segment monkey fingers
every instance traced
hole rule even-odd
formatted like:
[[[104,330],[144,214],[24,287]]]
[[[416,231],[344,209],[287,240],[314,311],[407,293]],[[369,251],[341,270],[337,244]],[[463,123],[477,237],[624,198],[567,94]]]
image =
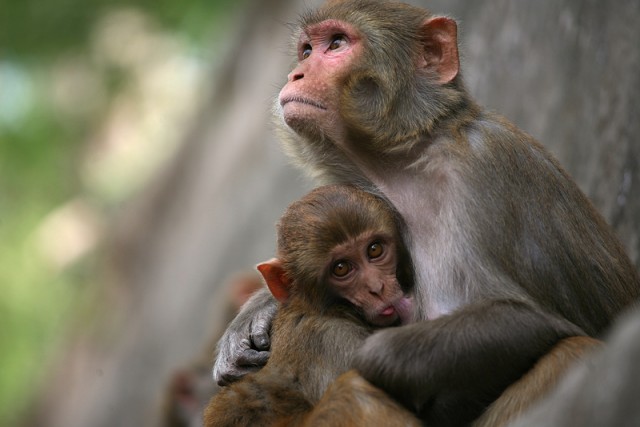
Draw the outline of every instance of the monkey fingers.
[[[260,368],[266,364],[270,356],[270,351],[260,351],[252,349],[246,349],[239,354],[236,360],[237,366],[241,367],[250,372],[256,370]]]
[[[264,310],[257,312],[254,319],[252,320],[250,332],[251,347],[259,351],[267,351],[270,347],[270,334],[272,321],[275,315],[278,305],[276,304],[272,304],[263,308]]]
[[[235,355],[233,364],[226,364],[224,372],[216,373],[214,368],[214,376],[219,386],[227,386],[239,380],[249,373],[255,372],[262,368],[266,363],[270,356],[270,351],[259,351],[249,348],[239,349]]]
[[[270,344],[269,332],[271,325],[271,320],[275,315],[277,307],[277,301],[273,298],[268,290],[264,289],[255,293],[243,307],[238,315],[231,323],[218,343],[217,348],[217,357],[213,369],[213,378],[221,386],[227,385],[260,368],[265,364],[270,355],[268,351]]]

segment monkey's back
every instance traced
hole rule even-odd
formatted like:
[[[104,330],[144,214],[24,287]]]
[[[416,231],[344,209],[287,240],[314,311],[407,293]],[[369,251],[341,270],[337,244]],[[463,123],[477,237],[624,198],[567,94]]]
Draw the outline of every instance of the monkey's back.
[[[302,394],[313,404],[317,402],[332,381],[350,368],[353,353],[372,332],[373,328],[356,315],[353,308],[335,304],[320,311],[318,306],[312,306],[295,299],[281,306],[274,320],[272,340],[272,353],[266,367],[280,373],[284,372],[298,383]]]
[[[255,373],[247,375],[237,382],[223,389],[212,398],[204,413],[204,426],[209,427],[252,426],[296,425],[311,408],[311,404],[304,397],[294,379],[285,374],[265,368]]]
[[[225,388],[212,399],[204,412],[205,427],[274,425],[289,426],[300,424],[333,380],[349,369],[353,353],[372,331],[371,327],[354,314],[353,310],[339,305],[328,307],[322,313],[317,306],[311,306],[293,298],[288,304],[281,305],[274,320],[272,331],[272,353],[265,367],[257,372],[247,375],[237,382]]]

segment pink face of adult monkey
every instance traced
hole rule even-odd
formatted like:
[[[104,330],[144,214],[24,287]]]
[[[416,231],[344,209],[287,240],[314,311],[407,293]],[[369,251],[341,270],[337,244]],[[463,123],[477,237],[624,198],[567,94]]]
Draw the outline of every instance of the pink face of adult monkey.
[[[287,153],[305,170],[320,181],[350,183],[384,194],[406,221],[405,236],[417,275],[413,292],[417,311],[424,321],[378,333],[368,339],[355,364],[365,378],[387,391],[421,416],[430,425],[465,425],[562,338],[582,334],[599,335],[628,304],[640,297],[640,278],[616,237],[564,170],[541,145],[503,118],[482,109],[468,96],[460,76],[456,24],[451,18],[435,16],[422,9],[398,3],[361,0],[333,1],[303,17],[296,35],[298,61],[279,97],[282,116],[290,131],[283,142]],[[225,382],[243,374],[242,362],[259,359],[261,352],[251,353],[250,342],[257,349],[267,348],[270,305],[259,295],[238,318],[221,345],[223,356],[214,368],[217,379]]]

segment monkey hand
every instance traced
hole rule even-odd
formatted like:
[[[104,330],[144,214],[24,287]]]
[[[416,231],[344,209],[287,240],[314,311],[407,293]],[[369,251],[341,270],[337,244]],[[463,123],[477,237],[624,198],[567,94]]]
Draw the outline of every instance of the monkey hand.
[[[269,334],[272,322],[278,305],[276,300],[271,295],[267,289],[259,291],[248,300],[234,320],[232,321],[217,345],[217,357],[213,369],[213,378],[221,386],[228,385],[238,380],[248,373],[259,370],[265,365],[270,355],[270,339]]]

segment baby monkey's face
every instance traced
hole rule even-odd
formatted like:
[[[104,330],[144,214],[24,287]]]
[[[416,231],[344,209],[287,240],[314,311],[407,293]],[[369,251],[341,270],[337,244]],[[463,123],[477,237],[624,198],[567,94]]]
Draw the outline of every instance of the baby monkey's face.
[[[397,279],[396,273],[398,262],[398,252],[396,242],[392,236],[370,232],[365,232],[334,247],[330,254],[330,259],[326,267],[328,271],[327,278],[334,293],[350,302],[362,312],[367,322],[377,326],[389,326],[402,323],[411,318],[411,303],[409,299],[404,293]]]

